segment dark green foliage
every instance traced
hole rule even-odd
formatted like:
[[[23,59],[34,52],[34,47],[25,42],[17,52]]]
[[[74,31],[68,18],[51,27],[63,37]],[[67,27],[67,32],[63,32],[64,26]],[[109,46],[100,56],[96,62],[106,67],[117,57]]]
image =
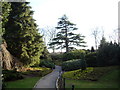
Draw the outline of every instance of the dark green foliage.
[[[98,66],[104,66],[115,65],[119,65],[120,64],[119,60],[120,60],[119,54],[120,56],[120,46],[119,45],[115,43],[113,45],[112,41],[111,43],[106,42],[104,38],[103,40],[102,38],[101,43],[97,52],[97,62]]]
[[[95,52],[93,45],[91,48],[91,52]]]
[[[85,55],[85,51],[83,50],[74,50],[67,53],[64,53],[62,57],[62,60],[66,60],[65,61],[67,60],[78,59],[85,59],[83,58]]]
[[[2,36],[5,32],[5,25],[8,20],[9,13],[11,10],[11,4],[8,2],[0,2],[0,10],[1,8],[0,13],[1,13],[0,16],[0,43],[1,45],[3,40]]]
[[[41,60],[41,62],[39,66],[42,66],[40,67],[44,66],[48,68],[53,68],[51,69],[55,68],[55,65],[52,61],[48,60]]]
[[[83,58],[81,61],[80,67],[81,65],[81,70],[84,71],[82,70],[86,70],[87,64],[86,66],[86,62]]]
[[[53,61],[57,60],[61,60],[62,62],[63,57],[63,53],[51,53],[50,55]]]
[[[95,52],[90,52],[86,54],[85,59],[88,67],[92,67],[97,66],[97,53]]]
[[[67,53],[68,52],[69,52],[72,47],[73,49],[73,45],[78,46],[85,46],[81,44],[86,42],[82,41],[84,40],[84,36],[81,36],[83,35],[73,33],[74,30],[78,30],[77,29],[75,26],[75,24],[71,23],[68,19],[66,15],[65,15],[61,18],[60,19],[59,23],[58,21],[58,26],[56,28],[59,30],[55,38],[53,38],[51,43],[48,45],[51,46],[56,45],[57,46],[56,49],[62,48],[61,49],[65,48]]]
[[[44,49],[40,58],[40,59],[51,60],[52,60],[49,52],[48,51],[46,46],[44,46]]]
[[[72,60],[63,62],[62,66],[62,70],[69,71],[80,69],[85,69],[86,68],[86,64],[84,60],[76,59],[78,60]]]
[[[2,35],[5,31],[5,24],[7,23],[9,14],[11,10],[11,4],[8,2],[0,2],[0,6],[1,4],[0,8],[3,8],[2,9],[1,11],[0,9],[0,13],[2,11],[2,15],[0,15],[0,18],[3,20],[1,21],[0,19],[0,24],[2,24],[2,26],[0,28],[0,35]],[[1,6],[2,6],[3,7],[1,7]],[[2,29],[2,30],[1,31],[1,29]]]
[[[12,10],[9,15],[7,24],[5,26],[5,31],[4,38],[6,41],[8,45],[8,49],[12,55],[13,55],[21,60],[24,64],[24,65],[31,66],[35,64],[39,64],[40,62],[40,57],[42,53],[43,49],[43,44],[42,37],[38,32],[37,26],[34,19],[33,20],[32,14],[33,16],[33,11],[29,10],[32,8],[28,5],[29,3],[27,2],[12,2],[11,5]]]
[[[85,55],[86,51],[84,50],[73,50],[67,53],[52,53],[51,56],[52,60],[58,60],[65,61],[75,59],[83,59],[83,58]]]
[[[11,81],[21,79],[23,79],[23,77],[21,73],[14,70],[3,70],[2,72],[4,76],[4,80],[7,81]]]

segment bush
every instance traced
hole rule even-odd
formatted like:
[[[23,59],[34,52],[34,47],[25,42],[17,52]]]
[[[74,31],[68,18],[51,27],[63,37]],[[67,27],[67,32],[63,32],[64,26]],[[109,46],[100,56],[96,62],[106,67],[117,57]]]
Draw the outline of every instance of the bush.
[[[2,73],[3,73],[3,77],[5,81],[10,81],[14,80],[23,79],[23,77],[21,73],[14,70],[3,70]]]
[[[64,53],[62,57],[62,59],[66,61],[66,60],[79,59],[84,59],[85,53],[85,51],[83,50],[74,50],[67,53]]]
[[[26,68],[28,69],[24,72],[22,72],[23,75],[32,76],[36,76],[41,77],[46,75],[50,73],[51,72],[53,71],[49,68],[41,67],[33,67],[31,68]]]
[[[113,45],[112,41],[111,43],[107,43],[101,44],[100,45],[97,52],[97,62],[98,66],[107,66],[116,65],[120,65],[120,61],[119,63],[120,57],[120,45],[119,45],[115,43]]]
[[[97,66],[97,58],[96,60],[97,56],[97,53],[95,52],[91,52],[87,54],[86,53],[85,59],[88,67],[92,67]]]
[[[52,60],[54,61],[58,60],[62,60],[63,54],[61,53],[52,53],[51,56]]]
[[[41,60],[41,62],[39,66],[44,66],[48,68],[55,68],[55,66],[53,62],[49,60]]]
[[[86,64],[84,60],[76,59],[78,60],[71,60],[63,62],[62,66],[62,70],[69,71],[73,70],[82,69],[82,70],[86,69]]]

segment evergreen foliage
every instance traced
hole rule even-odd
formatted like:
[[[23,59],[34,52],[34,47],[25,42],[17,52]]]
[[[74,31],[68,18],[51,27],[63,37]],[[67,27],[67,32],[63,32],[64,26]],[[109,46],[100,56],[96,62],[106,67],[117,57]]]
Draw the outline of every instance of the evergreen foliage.
[[[95,52],[90,52],[88,53],[87,53],[85,57],[86,61],[88,67],[93,67],[97,66],[97,53]]]
[[[85,70],[86,68],[86,64],[85,60],[77,59],[75,60],[71,60],[63,62],[62,66],[62,70],[69,71],[80,69]]]
[[[62,18],[61,17],[59,22],[58,23],[58,27],[57,25],[56,29],[60,30],[57,34],[55,38],[53,38],[52,42],[48,45],[53,46],[54,45],[59,46],[55,48],[57,49],[62,48],[60,49],[66,48],[66,52],[69,52],[72,47],[73,49],[74,44],[76,46],[85,46],[81,44],[86,42],[82,41],[84,40],[84,36],[81,36],[83,35],[73,33],[73,31],[79,29],[75,27],[75,24],[71,23],[68,19],[66,15],[65,14]]]
[[[91,48],[91,52],[95,52],[95,50],[93,46]]]
[[[112,42],[108,43],[108,41],[107,43],[104,37],[103,37],[100,43],[100,45],[97,52],[97,62],[98,66],[102,66],[115,65],[119,65],[120,55],[120,46],[116,43],[113,44]]]
[[[41,59],[48,60],[52,60],[49,52],[48,51],[46,46],[44,44],[44,49],[40,58]]]
[[[43,49],[43,44],[42,37],[38,32],[37,26],[34,19],[33,18],[33,11],[29,9],[31,9],[32,8],[28,5],[29,3],[27,2],[12,2],[11,5],[12,11],[11,9],[10,15],[9,15],[7,24],[5,26],[5,34],[3,35],[8,45],[8,49],[11,53],[13,55],[19,58],[20,58],[20,59],[24,64],[25,65],[30,66],[35,64],[39,64],[40,60],[40,57],[42,53]]]
[[[11,10],[11,4],[8,2],[0,2],[0,10],[1,8],[0,13],[1,13],[0,18],[0,45],[2,42],[2,35],[4,34],[5,30],[5,25],[8,20],[9,13]]]
[[[62,56],[62,60],[67,61],[67,60],[78,59],[84,59],[85,53],[85,51],[83,50],[74,50],[67,53],[64,53]]]

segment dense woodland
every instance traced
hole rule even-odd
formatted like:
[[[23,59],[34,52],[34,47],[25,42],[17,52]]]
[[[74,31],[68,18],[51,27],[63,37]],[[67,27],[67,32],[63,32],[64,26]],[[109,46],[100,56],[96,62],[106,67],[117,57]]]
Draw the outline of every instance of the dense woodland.
[[[4,70],[7,69],[9,70],[18,69],[18,71],[24,67],[40,67],[55,68],[55,64],[57,65],[61,65],[63,70],[66,71],[70,71],[79,69],[84,70],[88,67],[96,67],[111,66],[115,66],[120,64],[119,59],[120,61],[120,46],[118,43],[114,42],[110,42],[106,41],[105,37],[103,36],[99,46],[98,49],[94,49],[94,47],[90,47],[92,48],[87,50],[83,49],[77,49],[74,47],[84,47],[86,46],[86,42],[84,40],[85,36],[73,32],[78,29],[74,23],[70,22],[67,16],[63,15],[58,21],[58,26],[54,27],[57,29],[57,33],[55,37],[49,42],[48,47],[44,44],[43,37],[39,31],[38,27],[33,17],[34,11],[32,11],[30,6],[28,2],[11,2],[13,3],[7,2],[3,2],[2,5],[2,20],[0,23],[2,24],[2,28],[0,34],[2,37],[0,56],[1,59],[3,63],[2,64]],[[47,48],[50,48],[54,50],[59,49],[64,49],[65,47],[66,52],[60,53],[49,53]]]

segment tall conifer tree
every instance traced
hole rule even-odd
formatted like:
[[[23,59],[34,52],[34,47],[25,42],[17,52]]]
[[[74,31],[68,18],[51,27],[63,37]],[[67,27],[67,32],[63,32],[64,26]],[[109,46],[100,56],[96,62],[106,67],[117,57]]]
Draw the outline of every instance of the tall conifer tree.
[[[4,35],[5,29],[5,24],[7,23],[8,19],[9,13],[11,10],[11,4],[8,2],[0,2],[0,14],[1,12],[0,17],[0,44],[1,44],[3,39],[2,38],[3,33]]]
[[[63,17],[62,15],[62,19],[61,17],[59,23],[58,21],[58,26],[56,27],[59,31],[60,30],[57,34],[55,38],[53,38],[52,42],[48,45],[52,46],[55,45],[59,46],[56,48],[66,48],[66,52],[67,52],[71,51],[69,50],[75,47],[72,46],[84,46],[83,43],[85,43],[84,40],[84,36],[83,36],[79,34],[76,34],[72,31],[79,29],[75,27],[75,24],[69,21],[66,15],[64,15]]]
[[[12,2],[11,4],[12,12],[11,10],[10,14],[8,18],[8,21],[5,27],[6,28],[5,32],[4,37],[8,45],[8,50],[15,56],[19,58],[20,58],[20,59],[24,64],[25,65],[29,65],[29,66],[39,63],[41,54],[43,53],[41,53],[43,50],[43,44],[42,37],[38,32],[37,26],[34,19],[33,18],[33,11],[29,9],[31,9],[32,8],[28,5],[29,3],[27,2]]]

